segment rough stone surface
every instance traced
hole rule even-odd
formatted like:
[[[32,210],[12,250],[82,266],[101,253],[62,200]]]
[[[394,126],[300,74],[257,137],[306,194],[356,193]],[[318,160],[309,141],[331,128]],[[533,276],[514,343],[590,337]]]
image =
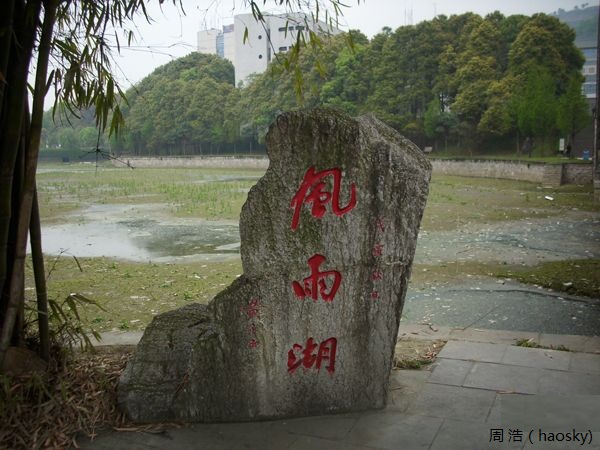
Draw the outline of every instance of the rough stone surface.
[[[151,421],[180,419],[195,421],[239,421],[363,410],[385,406],[393,353],[420,222],[426,200],[431,167],[417,146],[369,115],[355,119],[331,110],[318,109],[305,112],[292,112],[279,116],[269,130],[266,143],[271,163],[265,175],[250,191],[240,217],[241,252],[244,274],[206,305],[194,304],[157,316],[148,328],[120,380],[119,404],[132,420]],[[331,273],[320,280],[325,283],[314,301],[310,292],[292,286],[311,276],[308,260],[318,254],[326,258],[317,269],[321,272],[337,271],[341,278],[337,292],[328,302],[322,298],[333,291],[337,276]],[[291,229],[295,210],[292,203],[310,167],[318,171],[340,169],[339,198],[335,198],[335,176],[331,174],[314,181],[300,198],[297,228]],[[313,209],[321,198],[325,209],[321,218]],[[355,190],[355,207],[352,201],[353,185]]]

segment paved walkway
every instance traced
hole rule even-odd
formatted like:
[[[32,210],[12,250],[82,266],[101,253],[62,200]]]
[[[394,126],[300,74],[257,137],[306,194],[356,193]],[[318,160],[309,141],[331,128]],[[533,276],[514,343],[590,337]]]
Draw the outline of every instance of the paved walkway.
[[[82,449],[107,450],[170,449],[253,449],[326,450],[393,449],[561,449],[580,448],[585,437],[585,448],[600,449],[600,337],[573,336],[489,330],[438,328],[420,325],[401,326],[401,337],[428,339],[449,339],[434,364],[425,370],[394,370],[391,375],[389,403],[385,409],[378,411],[263,422],[224,424],[194,424],[164,429],[160,432],[103,432],[92,441],[79,439]],[[545,345],[564,345],[570,352],[513,346],[515,339],[532,338]],[[574,428],[578,442],[556,441],[574,437]],[[514,405],[508,401],[529,402]]]

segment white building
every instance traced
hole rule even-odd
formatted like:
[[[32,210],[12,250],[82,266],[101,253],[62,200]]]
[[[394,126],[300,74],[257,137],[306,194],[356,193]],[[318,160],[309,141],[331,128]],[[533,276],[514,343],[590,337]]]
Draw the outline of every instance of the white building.
[[[337,29],[332,30],[323,22],[316,22],[301,14],[283,15],[264,15],[264,22],[257,21],[252,14],[243,14],[234,16],[234,24],[223,27],[222,31],[213,29],[199,31],[198,36],[198,52],[216,54],[231,61],[235,69],[235,84],[246,83],[251,74],[264,72],[276,53],[285,52],[297,41],[298,33],[306,33],[307,26],[311,30],[320,34],[328,32],[334,34],[340,33]],[[244,35],[248,36],[244,42]],[[304,38],[308,41],[308,35]]]
[[[219,35],[220,31],[215,29],[209,29],[207,30],[203,30],[198,32],[197,37],[197,42],[198,52],[202,53],[211,54],[216,54],[217,50],[216,45],[216,41]]]

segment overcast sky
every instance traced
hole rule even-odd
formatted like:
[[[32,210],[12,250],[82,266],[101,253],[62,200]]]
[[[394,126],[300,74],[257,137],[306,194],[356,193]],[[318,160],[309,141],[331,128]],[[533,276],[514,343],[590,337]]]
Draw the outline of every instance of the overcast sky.
[[[117,68],[118,77],[124,87],[137,82],[150,73],[157,67],[177,57],[183,56],[195,50],[197,31],[201,29],[216,28],[233,22],[233,15],[248,12],[242,8],[243,0],[182,0],[185,11],[185,16],[167,0],[161,9],[156,0],[151,0],[148,14],[155,20],[150,25],[138,20],[138,47],[122,50],[122,55],[117,61]],[[470,11],[483,15],[498,10],[507,15],[516,13],[530,15],[536,12],[552,13],[559,8],[568,10],[577,5],[581,6],[585,1],[558,0],[391,0],[345,0],[351,6],[344,11],[344,16],[341,20],[342,28],[358,29],[370,37],[379,32],[385,25],[394,29],[403,25],[432,19],[437,14],[459,14]],[[598,0],[589,0],[588,5],[598,4]],[[267,0],[267,5],[275,1]]]

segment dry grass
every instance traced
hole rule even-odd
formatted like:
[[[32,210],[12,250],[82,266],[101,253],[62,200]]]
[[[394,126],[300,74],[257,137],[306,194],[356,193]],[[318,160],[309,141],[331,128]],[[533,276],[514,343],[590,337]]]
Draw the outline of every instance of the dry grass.
[[[93,438],[99,429],[106,427],[123,427],[124,419],[117,409],[116,392],[118,379],[130,355],[128,352],[110,353],[80,354],[58,366],[51,367],[47,373],[16,377],[0,376],[0,449],[57,449],[78,448],[76,437],[79,432]]]
[[[393,369],[420,369],[424,366],[432,363],[445,344],[447,342],[440,340],[426,340],[406,338],[402,338],[398,340],[395,348]]]

